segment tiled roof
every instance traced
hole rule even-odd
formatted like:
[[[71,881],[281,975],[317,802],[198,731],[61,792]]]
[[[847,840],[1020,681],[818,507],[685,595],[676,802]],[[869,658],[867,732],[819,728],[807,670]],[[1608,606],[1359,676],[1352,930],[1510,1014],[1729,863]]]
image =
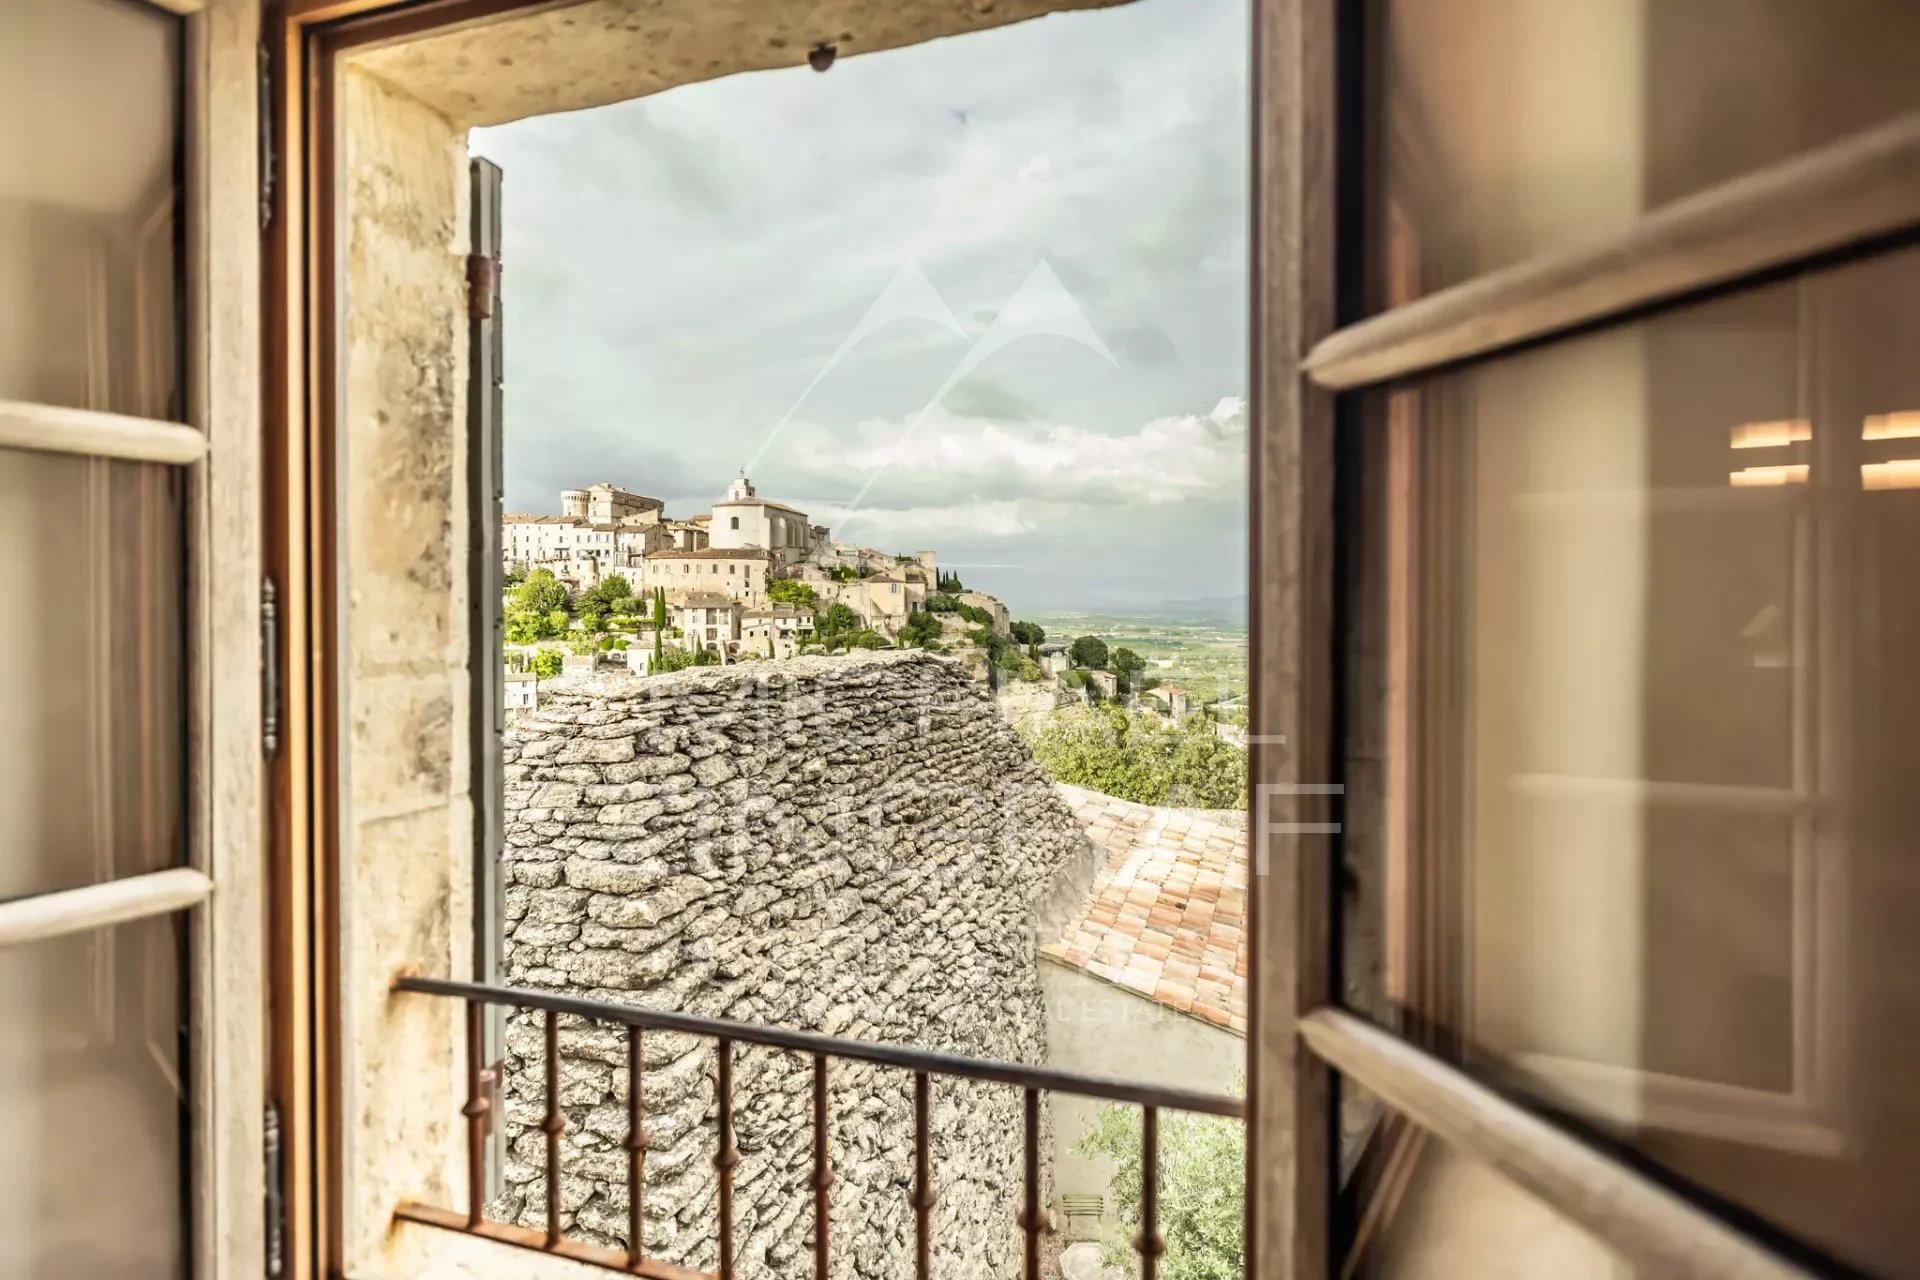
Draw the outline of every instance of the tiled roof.
[[[1057,786],[1094,844],[1108,852],[1086,910],[1040,950],[1048,958],[1127,988],[1170,1007],[1244,1036],[1247,1030],[1248,937],[1247,933],[1248,845],[1244,814],[1234,811],[1176,809],[1136,804],[1077,787]]]
[[[666,549],[656,550],[646,554],[647,560],[698,559],[771,560],[772,553],[763,549],[747,547],[721,549],[711,548],[696,550]]]

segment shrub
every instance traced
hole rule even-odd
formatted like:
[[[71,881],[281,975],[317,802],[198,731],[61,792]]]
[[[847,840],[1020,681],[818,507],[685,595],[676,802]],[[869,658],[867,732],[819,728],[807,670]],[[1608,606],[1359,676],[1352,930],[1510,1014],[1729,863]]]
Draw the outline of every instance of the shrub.
[[[1130,713],[1116,706],[1061,710],[1032,729],[1029,738],[1036,758],[1054,779],[1143,804],[1209,808],[1244,808],[1247,795],[1247,763],[1245,751],[1220,739],[1212,723],[1199,716],[1173,726],[1153,715]],[[1085,685],[1084,673],[1066,672],[1068,686]]]
[[[911,615],[899,632],[902,647],[927,647],[938,643],[943,633],[942,624],[933,614],[922,611]]]
[[[1217,1280],[1244,1275],[1244,1210],[1245,1124],[1231,1119],[1165,1110],[1160,1115],[1159,1222],[1167,1244],[1158,1273],[1167,1280]],[[1138,1260],[1129,1243],[1140,1228],[1143,1177],[1140,1114],[1138,1108],[1103,1104],[1074,1151],[1077,1156],[1105,1156],[1114,1162],[1113,1193],[1118,1221],[1114,1234],[1103,1242],[1103,1261],[1110,1267],[1132,1268]]]
[[[672,672],[696,665],[695,654],[679,647],[663,648],[657,653],[652,669],[654,673]]]
[[[537,650],[532,657],[530,666],[537,679],[551,678],[560,675],[564,665],[564,655],[561,650],[543,647]]]

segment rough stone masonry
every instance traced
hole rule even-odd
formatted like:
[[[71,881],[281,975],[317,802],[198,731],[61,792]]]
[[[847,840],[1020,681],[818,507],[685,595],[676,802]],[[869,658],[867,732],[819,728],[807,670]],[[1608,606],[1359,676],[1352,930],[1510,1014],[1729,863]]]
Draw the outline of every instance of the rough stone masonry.
[[[651,678],[575,677],[542,684],[540,709],[506,733],[507,980],[620,1002],[1030,1063],[1045,1061],[1045,1012],[1035,967],[1035,927],[1084,901],[1098,860],[1075,820],[983,690],[949,661],[911,651],[698,669]],[[780,1051],[735,1047],[737,1269],[742,1276],[796,1276],[812,1265],[811,1060]],[[830,1088],[832,1244],[836,1276],[895,1277],[912,1272],[912,1077],[901,1070],[836,1062]],[[948,1278],[1017,1275],[1023,1100],[1010,1086],[935,1081],[932,1112],[936,1273]],[[711,1270],[717,1221],[715,1063],[713,1042],[651,1031],[644,1036],[646,1139],[645,1245],[651,1255]],[[572,1237],[624,1248],[627,1234],[625,1029],[561,1019],[562,1223]],[[499,1218],[545,1226],[544,1015],[517,1012],[508,1021],[505,1108],[509,1154]]]

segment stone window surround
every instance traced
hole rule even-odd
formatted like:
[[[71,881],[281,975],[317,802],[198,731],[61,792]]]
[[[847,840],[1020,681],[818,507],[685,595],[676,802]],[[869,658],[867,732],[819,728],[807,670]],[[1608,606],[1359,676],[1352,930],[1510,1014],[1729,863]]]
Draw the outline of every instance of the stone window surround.
[[[398,972],[471,973],[470,818],[465,574],[466,227],[468,128],[619,101],[700,79],[801,62],[822,29],[838,37],[843,56],[997,26],[1053,11],[1102,7],[1120,0],[1008,0],[985,11],[970,0],[779,0],[755,12],[751,40],[736,23],[709,16],[705,0],[670,0],[648,7],[660,30],[677,32],[637,60],[629,36],[635,0],[595,0],[346,55],[336,67],[341,245],[339,485],[342,596],[340,792],[340,1140],[342,1266],[349,1277],[582,1277],[580,1267],[448,1233],[392,1225],[391,1208],[405,1198],[459,1204],[463,1182],[458,1108],[465,1070],[460,1011],[447,1003],[390,996]],[[505,55],[518,64],[512,78],[490,72]]]

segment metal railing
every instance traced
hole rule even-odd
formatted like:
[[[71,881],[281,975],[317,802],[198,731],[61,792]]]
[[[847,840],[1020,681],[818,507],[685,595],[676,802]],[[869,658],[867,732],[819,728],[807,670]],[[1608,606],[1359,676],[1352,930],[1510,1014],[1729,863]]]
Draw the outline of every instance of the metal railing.
[[[1051,1091],[1142,1107],[1141,1230],[1133,1241],[1145,1280],[1155,1280],[1165,1241],[1159,1231],[1158,1114],[1161,1108],[1244,1119],[1243,1100],[1225,1095],[1131,1083],[1051,1069],[609,1003],[540,991],[407,976],[394,984],[399,991],[465,1001],[468,1095],[461,1112],[467,1122],[467,1212],[413,1203],[400,1205],[395,1218],[464,1233],[651,1280],[734,1280],[733,1171],[742,1157],[734,1142],[732,1079],[735,1043],[789,1051],[811,1057],[815,1276],[826,1280],[830,1261],[829,1191],[834,1181],[829,1151],[828,1086],[831,1060],[865,1061],[912,1072],[914,1095],[914,1182],[909,1198],[915,1222],[915,1276],[930,1278],[934,1197],[929,1132],[931,1081],[936,1076],[1005,1084],[1024,1091],[1024,1197],[1015,1221],[1023,1234],[1023,1277],[1040,1280],[1041,1235],[1048,1229],[1042,1209],[1039,1095]],[[678,1032],[714,1041],[718,1144],[712,1163],[717,1175],[719,1271],[701,1272],[645,1256],[642,1209],[648,1144],[645,1130],[643,1037],[646,1030]],[[561,1137],[567,1125],[560,1101],[559,1016],[628,1027],[628,1247],[624,1252],[566,1238],[561,1227]],[[544,1011],[545,1056],[546,1228],[544,1232],[485,1218],[486,1139],[489,1111],[483,1031],[487,1006]]]

